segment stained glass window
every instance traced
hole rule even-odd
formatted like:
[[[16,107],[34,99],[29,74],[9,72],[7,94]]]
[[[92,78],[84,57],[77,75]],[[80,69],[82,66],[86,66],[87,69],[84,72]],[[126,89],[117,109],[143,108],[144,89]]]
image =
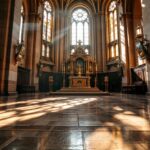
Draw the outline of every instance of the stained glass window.
[[[23,40],[23,36],[24,28],[24,8],[22,4],[21,9],[21,13],[20,24],[19,37],[19,42],[20,44]]]
[[[44,57],[45,57],[49,58],[50,57],[50,53],[51,49],[50,46],[52,31],[51,33],[52,29],[52,9],[49,2],[47,1],[44,2],[43,11],[43,29],[42,38],[43,42],[41,55]]]
[[[109,19],[108,29],[109,33],[109,50],[110,50],[109,54],[110,54],[109,58],[117,57],[119,55],[118,42],[118,18],[117,7],[117,3],[118,2],[114,1],[110,3],[108,11]]]
[[[72,35],[71,41],[72,39],[71,43],[72,47],[78,45],[79,41],[81,41],[81,45],[85,46],[85,48],[88,48],[89,46],[89,15],[88,13],[85,9],[79,8],[73,11],[71,20],[72,22],[72,26],[71,37]]]

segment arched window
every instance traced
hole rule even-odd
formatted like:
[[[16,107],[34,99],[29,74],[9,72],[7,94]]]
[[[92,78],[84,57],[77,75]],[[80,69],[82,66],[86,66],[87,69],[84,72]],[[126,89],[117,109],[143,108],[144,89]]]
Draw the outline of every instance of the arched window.
[[[45,1],[43,7],[43,25],[42,29],[43,27],[42,40],[42,50],[41,54],[43,57],[50,58],[51,48],[52,32],[52,9],[49,2],[47,1]]]
[[[73,11],[71,19],[72,23],[71,41],[71,51],[80,43],[85,47],[86,51],[86,53],[89,53],[89,16],[88,12],[85,9],[79,8]]]
[[[118,42],[118,14],[117,7],[117,3],[118,2],[114,1],[109,5],[108,12],[108,27],[109,43],[109,53],[108,51],[109,56],[108,54],[109,59],[112,58],[117,57],[119,55]]]
[[[110,4],[107,11],[108,13],[108,45],[108,60],[110,60],[118,58],[121,62],[126,63],[126,58],[125,41],[125,37],[124,24],[124,20],[122,14],[123,14],[123,10],[120,2],[115,0],[110,3]]]
[[[19,37],[19,43],[23,42],[23,38],[24,34],[23,36],[24,30],[24,8],[22,4],[21,9],[21,13],[20,24]]]

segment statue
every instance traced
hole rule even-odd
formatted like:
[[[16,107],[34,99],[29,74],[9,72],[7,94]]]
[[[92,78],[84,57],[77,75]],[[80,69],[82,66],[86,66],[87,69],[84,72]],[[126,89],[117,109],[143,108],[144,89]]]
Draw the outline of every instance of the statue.
[[[104,78],[105,90],[106,91],[108,92],[109,88],[109,76],[107,74]]]
[[[81,76],[81,71],[82,69],[80,63],[78,66],[78,76]]]
[[[150,60],[150,41],[145,38],[143,39],[137,39],[136,44],[136,49],[141,59],[145,59],[146,58],[149,62]]]
[[[15,54],[16,63],[21,62],[22,62],[24,58],[25,50],[24,42],[20,42],[22,43],[18,43],[16,46],[16,56]]]

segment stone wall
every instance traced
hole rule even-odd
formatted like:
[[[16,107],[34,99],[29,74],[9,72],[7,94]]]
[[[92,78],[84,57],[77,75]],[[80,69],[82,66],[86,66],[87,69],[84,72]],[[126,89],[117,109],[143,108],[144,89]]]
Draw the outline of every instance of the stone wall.
[[[9,49],[8,54],[10,56],[6,57],[9,58],[9,62],[10,62],[8,65],[8,86],[7,91],[8,89],[8,94],[15,93],[16,93],[17,77],[17,71],[18,67],[15,61],[15,47],[18,42],[19,36],[20,22],[20,18],[21,14],[20,12],[21,8],[22,0],[15,0],[14,3],[14,9],[10,10],[13,11],[10,13],[14,15],[11,15],[11,21],[10,25],[12,29],[11,30],[11,36],[10,34],[11,39],[8,44],[10,48],[9,47],[10,51]]]

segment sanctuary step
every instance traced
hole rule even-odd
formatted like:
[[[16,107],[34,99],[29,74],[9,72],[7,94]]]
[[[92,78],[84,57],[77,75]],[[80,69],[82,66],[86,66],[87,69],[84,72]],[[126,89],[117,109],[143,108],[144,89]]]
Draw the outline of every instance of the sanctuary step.
[[[71,87],[69,88],[63,88],[59,91],[62,92],[80,92],[78,91],[83,92],[102,92],[97,88],[92,88],[88,87],[90,88],[86,87],[82,88],[84,87]]]
[[[60,90],[56,92],[52,92],[49,94],[56,95],[109,95],[109,92],[105,92],[101,91],[97,88],[78,88],[72,87],[70,88],[63,88]]]

